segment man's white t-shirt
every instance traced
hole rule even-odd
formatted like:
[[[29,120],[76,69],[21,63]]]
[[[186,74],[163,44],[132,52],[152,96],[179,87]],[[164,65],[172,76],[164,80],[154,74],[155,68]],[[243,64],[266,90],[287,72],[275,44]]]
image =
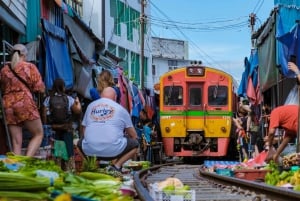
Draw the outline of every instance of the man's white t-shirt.
[[[89,104],[85,113],[82,123],[83,126],[85,126],[84,138],[82,142],[82,148],[85,154],[89,156],[113,157],[119,154],[124,150],[127,145],[127,140],[124,136],[124,129],[126,128],[133,127],[130,115],[124,107],[114,101],[110,99],[105,98],[101,98],[96,100]]]

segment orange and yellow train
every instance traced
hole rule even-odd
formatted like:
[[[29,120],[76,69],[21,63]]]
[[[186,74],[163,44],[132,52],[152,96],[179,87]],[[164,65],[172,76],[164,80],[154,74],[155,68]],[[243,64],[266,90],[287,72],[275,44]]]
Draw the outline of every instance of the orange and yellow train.
[[[229,152],[236,152],[235,140],[231,140],[234,136],[232,117],[236,111],[237,103],[237,94],[236,96],[237,87],[236,83],[232,76],[225,72],[217,69],[200,65],[187,66],[165,73],[160,79],[160,125],[165,155],[170,156],[189,157],[193,156],[206,157],[222,157],[227,155],[234,154]]]

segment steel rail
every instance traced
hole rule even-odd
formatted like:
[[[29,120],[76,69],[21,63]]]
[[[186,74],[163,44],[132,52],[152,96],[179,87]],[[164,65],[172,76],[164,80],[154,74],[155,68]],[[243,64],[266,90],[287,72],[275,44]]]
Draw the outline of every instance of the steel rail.
[[[285,201],[289,200],[293,201],[300,200],[300,193],[299,191],[295,191],[291,189],[279,187],[272,186],[268,185],[263,182],[252,181],[231,177],[219,175],[215,173],[208,172],[200,169],[200,174],[204,176],[208,177],[214,180],[218,180],[220,183],[224,182],[227,184],[229,183],[233,185],[236,185],[242,188],[252,191],[258,192],[262,194],[264,194],[273,199],[278,201],[280,200]]]
[[[214,173],[208,172],[204,170],[199,165],[199,174],[194,176],[198,177],[200,184],[200,179],[204,178],[209,180],[217,186],[225,188],[228,187],[233,187],[232,190],[236,187],[242,192],[254,192],[258,195],[264,195],[268,200],[285,201],[293,201],[300,200],[300,192],[280,187],[269,186],[263,182],[251,181],[246,180],[233,177],[224,176]],[[158,170],[163,167],[178,165],[183,163],[167,163],[169,164],[156,165],[147,169],[136,172],[133,177],[135,186],[139,200],[144,201],[152,201],[154,200],[151,196],[147,188],[147,184],[146,183],[147,177],[153,175]],[[262,200],[258,196],[256,200]]]

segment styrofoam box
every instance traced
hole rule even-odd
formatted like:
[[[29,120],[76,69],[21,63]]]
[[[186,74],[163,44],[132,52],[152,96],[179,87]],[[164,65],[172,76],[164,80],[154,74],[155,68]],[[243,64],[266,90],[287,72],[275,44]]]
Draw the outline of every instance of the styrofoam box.
[[[156,201],[195,201],[196,199],[196,195],[195,190],[188,190],[177,192],[179,191],[164,191],[158,190],[155,184],[150,184],[149,189],[150,194],[152,198]]]

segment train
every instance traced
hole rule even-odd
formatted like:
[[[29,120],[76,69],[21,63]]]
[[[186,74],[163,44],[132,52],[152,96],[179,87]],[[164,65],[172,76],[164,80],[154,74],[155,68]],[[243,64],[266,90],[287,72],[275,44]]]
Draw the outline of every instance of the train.
[[[237,110],[238,104],[237,87],[237,83],[231,75],[221,70],[214,68],[205,66],[201,64],[184,66],[168,72],[162,75],[159,82],[160,88],[159,102],[160,116],[160,125],[164,154],[168,157],[203,157],[218,158],[230,156],[234,158],[237,154],[236,145],[235,128],[232,119]]]

